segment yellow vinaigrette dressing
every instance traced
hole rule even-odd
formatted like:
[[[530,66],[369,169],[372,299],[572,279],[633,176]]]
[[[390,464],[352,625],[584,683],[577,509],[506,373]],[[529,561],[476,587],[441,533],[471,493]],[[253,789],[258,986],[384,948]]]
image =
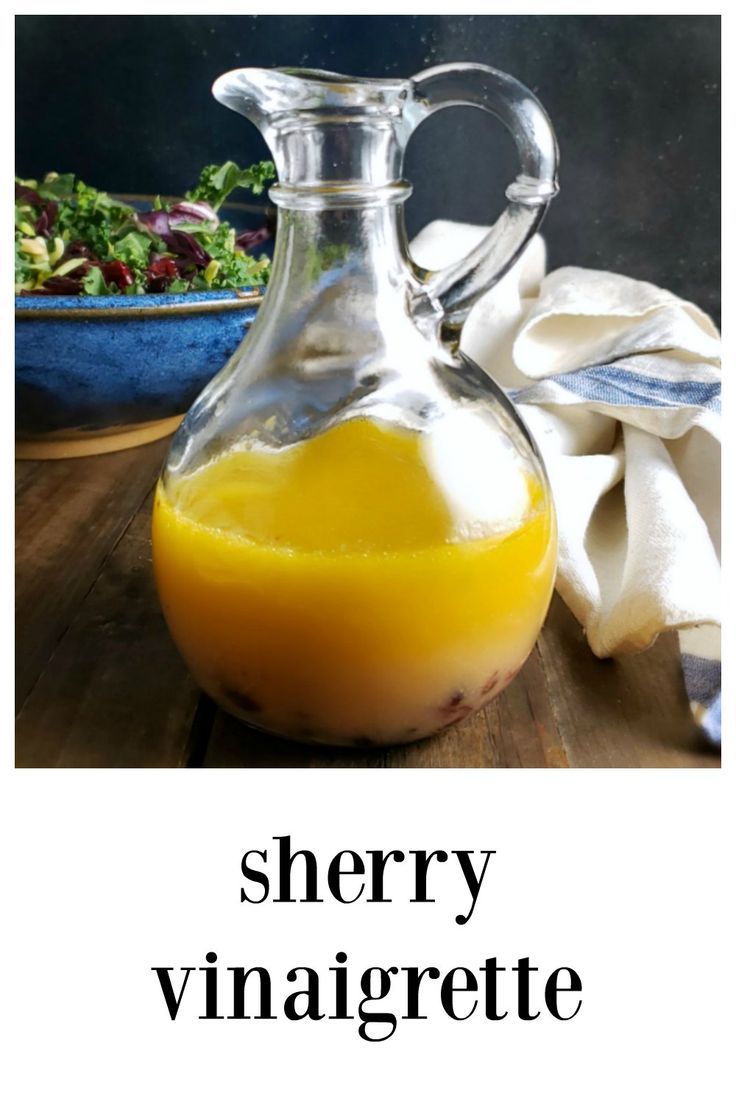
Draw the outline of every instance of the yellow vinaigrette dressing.
[[[203,688],[231,712],[259,726],[301,740],[351,744],[392,743],[417,739],[467,715],[506,686],[532,649],[546,612],[554,583],[556,536],[552,503],[533,474],[518,475],[523,501],[505,529],[461,539],[451,499],[432,473],[425,435],[356,417],[306,441],[277,450],[235,450],[156,491],[153,528],[155,572],[164,612],[176,643]]]

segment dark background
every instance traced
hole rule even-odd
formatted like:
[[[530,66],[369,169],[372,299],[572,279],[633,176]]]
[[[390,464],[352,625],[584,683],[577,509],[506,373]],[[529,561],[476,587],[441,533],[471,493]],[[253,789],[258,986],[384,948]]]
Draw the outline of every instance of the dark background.
[[[534,90],[552,117],[561,149],[561,189],[545,224],[551,267],[570,263],[610,269],[662,284],[718,315],[720,227],[720,19],[716,16],[210,16],[17,16],[17,174],[32,178],[50,169],[75,172],[92,185],[117,192],[178,193],[194,183],[202,164],[232,159],[242,164],[268,155],[257,130],[210,98],[209,86],[218,74],[233,67],[290,65],[333,69],[353,75],[405,77],[441,61],[481,61],[511,73]],[[405,173],[416,189],[406,208],[410,235],[435,216],[487,223],[502,209],[504,188],[517,172],[511,140],[490,116],[467,109],[449,109],[426,121],[411,141]]]

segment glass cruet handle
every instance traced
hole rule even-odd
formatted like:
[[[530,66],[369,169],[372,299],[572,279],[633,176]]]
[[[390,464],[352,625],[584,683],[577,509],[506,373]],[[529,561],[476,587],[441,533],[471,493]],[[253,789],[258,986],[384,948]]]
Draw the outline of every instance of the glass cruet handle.
[[[436,272],[419,271],[424,293],[414,306],[419,314],[429,303],[434,311],[440,310],[442,327],[447,337],[459,331],[474,303],[497,283],[518,258],[541,223],[551,200],[558,191],[557,178],[558,151],[555,135],[546,112],[531,91],[511,76],[482,64],[458,63],[434,67],[412,77],[414,126],[434,112],[448,106],[473,106],[487,111],[503,123],[514,139],[521,164],[521,172],[505,191],[509,204],[481,242],[464,258]]]

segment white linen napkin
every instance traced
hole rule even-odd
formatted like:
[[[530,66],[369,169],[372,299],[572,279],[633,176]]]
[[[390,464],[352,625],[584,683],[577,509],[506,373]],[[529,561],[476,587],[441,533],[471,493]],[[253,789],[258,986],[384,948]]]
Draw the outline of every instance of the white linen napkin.
[[[559,517],[558,591],[584,628],[592,651],[601,658],[647,649],[662,631],[679,629],[686,686],[696,721],[714,741],[720,740],[720,341],[716,326],[698,307],[646,282],[607,272],[565,266],[545,276],[546,252],[542,237],[537,236],[511,271],[473,309],[463,330],[461,348],[511,394],[537,441],[547,466]],[[460,258],[480,241],[487,228],[437,220],[426,227],[411,244],[412,256],[420,266],[435,270]]]

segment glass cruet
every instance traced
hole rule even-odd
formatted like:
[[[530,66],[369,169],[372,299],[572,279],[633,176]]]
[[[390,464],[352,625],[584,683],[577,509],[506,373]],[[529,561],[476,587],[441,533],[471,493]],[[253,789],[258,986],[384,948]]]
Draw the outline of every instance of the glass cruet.
[[[226,710],[264,731],[302,741],[368,746],[413,741],[454,723],[485,704],[511,681],[534,645],[551,599],[556,561],[555,511],[540,454],[515,408],[488,375],[458,350],[461,327],[473,303],[494,285],[522,253],[556,191],[557,144],[547,116],[535,97],[515,79],[481,64],[447,64],[407,79],[356,79],[322,71],[242,69],[223,74],[212,87],[215,98],[258,125],[272,152],[280,182],[269,193],[279,212],[272,274],[263,304],[247,338],[197,399],[175,435],[157,491],[153,527],[154,568],[164,614],[175,641],[201,687]],[[507,190],[508,206],[477,248],[461,261],[437,273],[418,268],[409,255],[401,207],[412,189],[402,178],[403,153],[414,129],[432,113],[451,104],[480,107],[503,121],[516,143],[522,171]]]

